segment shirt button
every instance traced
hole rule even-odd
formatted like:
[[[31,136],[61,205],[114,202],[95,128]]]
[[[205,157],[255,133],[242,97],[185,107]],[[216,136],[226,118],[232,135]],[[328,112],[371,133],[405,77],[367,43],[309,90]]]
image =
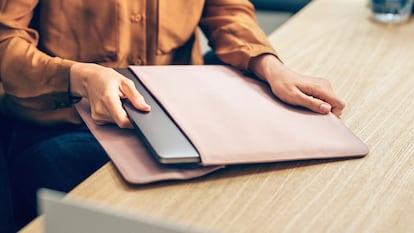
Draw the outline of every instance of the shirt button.
[[[133,23],[137,23],[141,21],[142,19],[142,15],[140,14],[132,14],[131,17],[131,22]]]
[[[108,55],[107,55],[110,60],[116,61],[117,59],[117,54],[114,52],[109,52]]]
[[[137,65],[142,65],[143,64],[143,60],[139,58],[138,58],[134,60],[134,64]]]

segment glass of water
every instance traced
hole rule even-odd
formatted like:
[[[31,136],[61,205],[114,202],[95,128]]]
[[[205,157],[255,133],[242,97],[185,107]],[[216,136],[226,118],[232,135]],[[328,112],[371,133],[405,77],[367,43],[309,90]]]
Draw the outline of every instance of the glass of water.
[[[377,21],[385,23],[397,23],[405,21],[410,17],[413,6],[413,0],[370,0],[370,4],[373,16],[373,18]]]

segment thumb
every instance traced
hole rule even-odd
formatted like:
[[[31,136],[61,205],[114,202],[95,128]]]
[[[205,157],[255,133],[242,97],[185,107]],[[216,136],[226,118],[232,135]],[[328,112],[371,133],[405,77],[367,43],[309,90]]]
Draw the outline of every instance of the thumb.
[[[122,91],[124,97],[128,98],[129,100],[135,108],[136,108],[143,111],[149,111],[152,109],[151,108],[146,102],[142,95],[136,90],[135,86],[132,81],[130,82],[125,82],[124,85],[121,86],[121,93]]]

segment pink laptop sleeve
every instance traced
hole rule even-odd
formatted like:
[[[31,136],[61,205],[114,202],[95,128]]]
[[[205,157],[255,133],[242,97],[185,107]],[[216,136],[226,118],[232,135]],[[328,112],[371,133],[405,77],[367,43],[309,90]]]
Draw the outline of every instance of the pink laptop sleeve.
[[[201,156],[202,166],[185,169],[175,169],[156,163],[146,151],[133,130],[125,130],[112,126],[97,126],[91,119],[87,99],[76,106],[82,117],[126,180],[132,183],[146,183],[163,180],[180,179],[188,179],[204,175],[221,168],[227,164],[260,163],[294,160],[347,157],[358,157],[368,154],[368,147],[356,136],[333,114],[322,115],[281,103],[270,91],[265,83],[244,76],[238,70],[225,66],[131,66],[130,68],[155,97],[193,143]]]
[[[308,110],[292,107],[280,102],[263,82],[243,76],[241,72],[227,66],[131,66],[130,68],[163,106],[189,138],[200,153],[204,165],[254,163],[272,162],[290,160],[360,156],[368,153],[368,147],[357,137],[333,114],[323,115],[311,112]]]
[[[114,125],[105,125],[101,126],[94,123],[91,117],[90,107],[87,99],[84,99],[76,105],[77,109],[85,123],[102,146],[125,180],[133,184],[143,184],[165,180],[178,180],[189,179],[199,177],[224,167],[225,166],[191,166],[176,168],[165,166],[158,163],[150,156],[144,146],[138,138],[134,130],[126,129],[121,129]]]

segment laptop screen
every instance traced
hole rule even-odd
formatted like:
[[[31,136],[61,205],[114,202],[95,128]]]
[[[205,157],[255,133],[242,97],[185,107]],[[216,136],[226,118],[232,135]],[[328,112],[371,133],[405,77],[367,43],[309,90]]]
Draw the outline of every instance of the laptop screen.
[[[135,232],[162,233],[196,233],[207,232],[192,228],[189,229],[177,224],[162,219],[149,217],[142,215],[129,215],[117,210],[87,202],[76,200],[63,199],[64,194],[54,191],[46,189],[41,189],[38,193],[39,208],[45,216],[45,223],[44,228],[46,233],[115,233],[131,233]]]

